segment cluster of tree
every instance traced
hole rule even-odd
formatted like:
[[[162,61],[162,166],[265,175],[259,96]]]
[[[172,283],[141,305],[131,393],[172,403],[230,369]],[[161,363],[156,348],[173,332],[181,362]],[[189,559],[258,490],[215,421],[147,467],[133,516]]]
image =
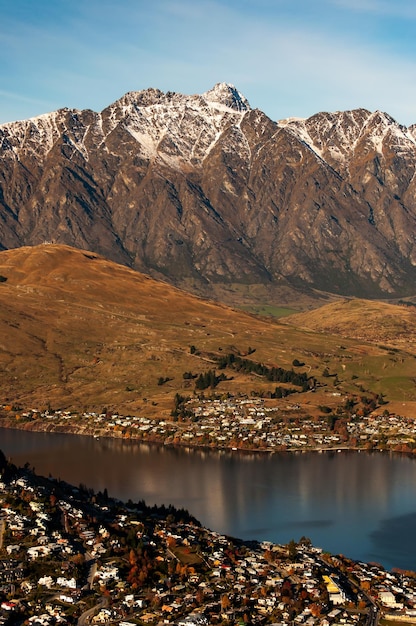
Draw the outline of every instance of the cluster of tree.
[[[169,380],[173,380],[172,379],[168,377],[160,377],[157,384],[160,386],[164,385],[165,383],[171,381]]]
[[[411,307],[416,307],[416,304],[413,302],[405,300],[400,299],[398,302],[399,305]]]
[[[131,548],[129,555],[129,569],[127,577],[127,581],[129,582],[133,589],[141,588],[149,581],[154,573],[155,565],[156,563],[153,552],[150,547],[144,551],[141,545],[138,549]]]
[[[364,416],[367,416],[379,406],[387,404],[383,397],[383,394],[379,394],[377,395],[375,394],[371,397],[363,396],[359,397],[362,404],[362,408],[361,411]]]
[[[154,519],[160,518],[162,519],[166,519],[168,523],[190,523],[197,527],[201,526],[200,522],[184,508],[176,508],[173,504],[165,505],[147,505],[143,499],[134,503],[130,498],[126,503],[127,508],[130,510],[135,510],[140,512],[143,517]],[[110,498],[110,503],[116,504],[114,500]],[[133,535],[137,537],[137,533],[134,531]]]
[[[7,466],[7,460],[2,450],[0,450],[0,472],[4,470]]]
[[[258,362],[240,357],[232,353],[217,358],[218,368],[221,369],[230,368],[240,372],[249,373],[253,373],[263,377],[270,381],[274,382],[291,383],[302,388],[302,391],[306,391],[316,385],[315,379],[309,379],[305,372],[296,373],[293,369],[289,370],[279,367],[270,367]]]
[[[187,371],[183,373],[183,379],[186,380],[191,380],[197,377],[197,374],[193,374],[191,371]]]
[[[283,398],[291,394],[296,393],[297,393],[297,389],[287,388],[276,386],[275,391],[271,393],[270,397],[273,398]]]
[[[17,467],[6,459],[6,457],[2,450],[0,450],[0,477],[5,479],[9,479],[10,477],[15,475],[17,471]],[[27,469],[29,466],[27,463]]]
[[[186,404],[190,397],[186,397],[176,392],[174,399],[174,407],[171,414],[175,421],[179,418],[185,418],[190,417],[194,414],[188,409],[187,410]]]
[[[200,375],[196,378],[195,385],[196,390],[204,390],[208,388],[215,388],[221,381],[226,380],[226,376],[223,373],[218,376],[214,370],[208,370],[207,372],[199,374]]]
[[[292,361],[292,365],[296,367],[302,367],[306,364],[305,363],[300,361],[296,358]]]

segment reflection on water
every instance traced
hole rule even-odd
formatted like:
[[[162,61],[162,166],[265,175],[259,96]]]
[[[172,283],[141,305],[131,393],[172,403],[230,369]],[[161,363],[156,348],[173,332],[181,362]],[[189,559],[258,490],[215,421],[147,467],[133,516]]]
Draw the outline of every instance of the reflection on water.
[[[144,500],[148,503],[169,504],[186,508],[206,526],[217,531],[246,539],[260,539],[283,543],[306,536],[315,544],[334,553],[343,553],[355,559],[380,562],[389,568],[398,567],[416,570],[416,540],[411,531],[416,519],[416,463],[413,459],[385,454],[334,453],[278,454],[264,456],[155,447],[112,439],[99,439],[67,435],[0,430],[0,448],[18,464],[30,463],[38,473],[53,475],[76,485],[83,483],[97,491],[107,489],[109,494],[122,500]]]

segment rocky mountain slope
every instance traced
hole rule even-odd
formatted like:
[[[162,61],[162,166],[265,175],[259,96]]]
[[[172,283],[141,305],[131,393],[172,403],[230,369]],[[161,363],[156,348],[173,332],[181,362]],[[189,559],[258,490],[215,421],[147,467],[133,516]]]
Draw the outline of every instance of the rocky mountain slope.
[[[275,123],[259,110],[252,109],[246,99],[232,86],[221,83],[202,95],[187,96],[153,89],[129,93],[100,113],[65,109],[24,121],[0,125],[0,248],[5,249],[51,241],[95,251],[109,258],[187,289],[231,302],[242,295],[263,300],[293,299],[293,289],[371,296],[402,296],[414,293],[416,270],[416,127],[403,127],[386,114],[364,110],[318,114],[306,120],[290,119]]]

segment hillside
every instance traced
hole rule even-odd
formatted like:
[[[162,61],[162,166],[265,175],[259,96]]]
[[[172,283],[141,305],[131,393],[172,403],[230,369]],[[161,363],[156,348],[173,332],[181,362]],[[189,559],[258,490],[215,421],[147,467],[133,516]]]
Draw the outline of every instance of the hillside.
[[[244,352],[254,340],[263,358],[274,353],[269,347],[270,342],[278,344],[282,329],[269,321],[257,319],[212,302],[202,300],[92,253],[55,245],[43,245],[1,252],[0,257],[0,337],[1,393],[7,402],[41,406],[93,407],[100,410],[107,405],[125,412],[142,407],[149,411],[171,409],[175,392],[187,386],[182,375],[186,371],[201,372],[215,366],[208,357],[211,351],[240,349]],[[191,354],[191,346],[197,346],[199,355]],[[158,384],[160,378],[169,378],[162,386]]]
[[[340,340],[340,332],[323,333],[310,330],[311,323],[293,317],[296,327],[266,318],[261,318],[192,296],[169,285],[107,260],[93,253],[56,245],[43,245],[0,252],[0,403],[29,407],[101,410],[104,406],[119,413],[164,416],[171,415],[175,393],[193,395],[196,375],[219,368],[217,358],[231,354],[257,363],[292,370],[294,358],[304,364],[294,369],[318,380],[316,393],[295,394],[294,398],[312,412],[321,404],[343,402],[345,393],[385,393],[388,400],[398,400],[405,392],[408,402],[416,398],[414,381],[414,355],[406,344],[400,349],[366,341],[359,337]],[[216,394],[259,394],[271,392],[277,385],[254,372],[225,368],[225,377],[215,389]],[[399,306],[405,320],[410,311]],[[356,305],[365,312],[365,302]],[[337,388],[336,398],[332,392],[335,384]],[[330,378],[323,374],[330,369]]]
[[[416,221],[416,150],[415,127],[404,128],[386,113],[363,110],[317,114],[306,120],[292,119],[275,122],[255,108],[231,85],[219,84],[203,94],[190,96],[153,89],[128,93],[99,113],[64,109],[32,119],[0,126],[0,250],[52,242],[92,251],[194,293],[235,305],[253,302],[309,305],[322,297],[322,292],[359,297],[413,296],[416,277],[416,250],[414,236]]]
[[[355,299],[343,299],[304,313],[300,313],[289,316],[284,320],[289,324],[322,333],[348,338],[361,340],[376,344],[385,344],[395,348],[403,349],[416,354],[416,306],[410,303],[394,304],[384,302]]]

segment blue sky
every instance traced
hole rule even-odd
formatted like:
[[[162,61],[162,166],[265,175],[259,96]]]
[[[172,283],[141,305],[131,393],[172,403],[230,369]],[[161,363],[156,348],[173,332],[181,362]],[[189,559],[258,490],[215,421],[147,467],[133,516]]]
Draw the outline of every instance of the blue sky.
[[[361,107],[389,112],[399,123],[409,125],[416,122],[416,0],[0,0],[0,123],[31,117],[63,107],[101,110],[127,92],[152,87],[189,94],[202,93],[218,82],[232,83],[247,97],[252,107],[258,107],[274,120],[292,116],[307,117],[321,111],[344,110]]]

